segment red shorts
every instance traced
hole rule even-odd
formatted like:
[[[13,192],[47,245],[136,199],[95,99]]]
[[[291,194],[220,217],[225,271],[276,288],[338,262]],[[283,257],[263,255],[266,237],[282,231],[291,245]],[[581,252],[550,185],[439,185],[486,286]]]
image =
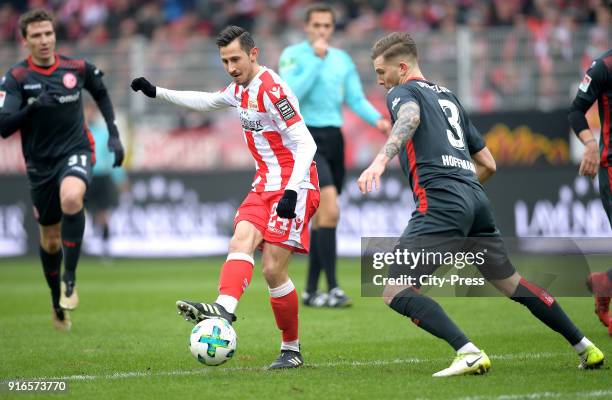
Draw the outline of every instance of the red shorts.
[[[310,243],[309,222],[319,206],[320,194],[319,189],[299,189],[296,207],[296,218],[292,219],[279,218],[276,213],[276,206],[284,194],[284,190],[268,192],[250,192],[239,207],[234,220],[234,229],[239,221],[247,221],[251,223],[262,233],[264,241],[302,253],[308,253]]]

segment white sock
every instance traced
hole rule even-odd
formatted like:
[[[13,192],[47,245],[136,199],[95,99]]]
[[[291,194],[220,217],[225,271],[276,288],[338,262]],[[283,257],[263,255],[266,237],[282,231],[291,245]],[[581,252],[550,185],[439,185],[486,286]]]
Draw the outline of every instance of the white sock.
[[[217,298],[215,302],[219,304],[225,308],[228,312],[234,314],[238,304],[238,300],[232,296],[220,294]]]
[[[477,353],[481,351],[478,347],[477,347],[471,342],[469,342],[463,346],[458,350],[457,349],[457,354],[473,353]]]
[[[288,342],[284,342],[284,340],[281,345],[281,350],[290,350],[298,352],[300,351],[299,344],[299,339],[296,339],[298,340]]]
[[[585,337],[583,337],[581,341],[573,346],[575,350],[576,350],[578,354],[582,353],[588,346],[593,344],[590,340]]]
[[[278,298],[283,297],[292,292],[295,288],[295,287],[293,283],[290,278],[288,281],[281,285],[275,288],[272,288],[268,287],[270,297],[274,298]]]

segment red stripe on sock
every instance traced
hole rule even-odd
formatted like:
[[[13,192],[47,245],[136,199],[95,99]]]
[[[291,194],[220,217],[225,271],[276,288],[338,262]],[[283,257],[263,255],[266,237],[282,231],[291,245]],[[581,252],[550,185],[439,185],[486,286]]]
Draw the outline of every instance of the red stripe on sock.
[[[270,301],[277,325],[277,326],[282,332],[282,338],[283,342],[289,342],[298,340],[298,304],[299,304],[297,292],[295,289],[283,297],[276,298],[270,297]]]
[[[554,297],[547,292],[542,288],[528,281],[523,278],[518,282],[526,288],[543,302],[549,307],[553,305],[555,301]]]
[[[63,240],[63,245],[65,245],[67,247],[71,248],[75,248],[76,246],[76,242],[69,241],[67,240]]]
[[[219,293],[223,295],[229,295],[239,300],[251,281],[253,273],[253,266],[250,262],[242,260],[230,260],[225,262],[221,270],[219,282]]]

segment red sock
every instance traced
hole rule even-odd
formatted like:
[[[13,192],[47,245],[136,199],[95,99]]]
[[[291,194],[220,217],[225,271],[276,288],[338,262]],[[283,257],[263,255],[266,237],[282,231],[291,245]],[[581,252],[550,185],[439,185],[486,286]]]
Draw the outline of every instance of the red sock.
[[[269,288],[270,296],[270,301],[277,325],[282,332],[282,339],[283,343],[293,342],[298,340],[298,299],[297,292],[292,281],[288,280],[287,282],[276,288]]]
[[[251,281],[253,273],[254,260],[250,255],[243,253],[230,253],[221,270],[219,282],[219,293],[223,295],[227,295],[239,300],[242,295]]]

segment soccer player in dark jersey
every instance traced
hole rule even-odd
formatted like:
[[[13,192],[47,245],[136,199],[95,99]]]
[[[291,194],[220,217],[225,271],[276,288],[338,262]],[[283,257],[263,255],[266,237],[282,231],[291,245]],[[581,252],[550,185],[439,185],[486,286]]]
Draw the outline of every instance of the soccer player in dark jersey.
[[[53,24],[53,15],[43,10],[33,10],[21,15],[19,22],[24,44],[30,53],[28,57],[11,68],[0,80],[0,135],[5,138],[20,130],[23,154],[25,158],[35,216],[40,228],[40,253],[44,274],[51,291],[53,312],[52,317],[54,328],[61,330],[70,330],[71,323],[67,310],[73,310],[79,304],[75,285],[76,271],[85,224],[83,205],[86,190],[91,178],[91,169],[94,162],[92,141],[84,122],[81,89],[89,91],[103,114],[110,133],[108,145],[115,153],[115,167],[122,163],[124,152],[120,140],[109,95],[101,79],[103,73],[85,60],[64,57],[55,52],[56,39]],[[64,259],[64,272],[60,283],[61,260]]]
[[[612,141],[610,116],[612,112],[612,49],[610,49],[592,62],[579,86],[577,94],[571,105],[568,116],[571,127],[585,147],[579,171],[580,175],[594,178],[599,171],[599,190],[604,209],[612,225]],[[595,312],[603,324],[608,327],[609,333],[612,337],[612,321],[609,310],[612,293],[612,268],[605,272],[597,272],[590,275],[587,282],[588,286],[595,296]],[[598,108],[601,125],[601,136],[598,150],[596,140],[588,125],[585,115],[596,100],[598,104]]]
[[[481,184],[495,172],[495,161],[455,95],[448,89],[428,81],[423,76],[418,65],[416,44],[408,33],[395,33],[387,34],[373,45],[372,57],[379,84],[388,89],[387,105],[394,124],[388,141],[372,163],[360,176],[358,182],[361,192],[366,193],[380,185],[380,178],[390,160],[399,154],[400,163],[411,184],[417,206],[399,242],[408,243],[427,236],[465,240],[485,240],[488,246],[487,263],[479,267],[480,273],[505,295],[527,307],[531,313],[552,329],[562,334],[578,353],[581,360],[579,368],[593,368],[601,366],[604,360],[604,354],[581,333],[550,294],[520,276],[509,261],[493,217],[488,199]],[[485,352],[472,343],[434,300],[420,293],[417,284],[413,286],[386,286],[383,292],[384,302],[398,313],[412,319],[419,327],[449,343],[458,354],[449,367],[434,374],[434,377],[486,373],[491,364]],[[438,265],[417,265],[414,270],[418,274],[433,273]],[[393,264],[388,275],[392,278],[398,270]]]

